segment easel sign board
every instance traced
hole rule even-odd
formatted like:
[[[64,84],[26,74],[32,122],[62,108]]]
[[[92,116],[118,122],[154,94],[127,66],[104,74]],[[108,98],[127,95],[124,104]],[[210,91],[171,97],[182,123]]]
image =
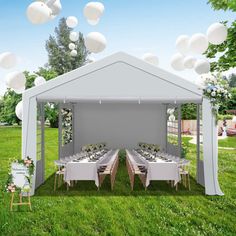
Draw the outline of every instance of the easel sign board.
[[[29,177],[29,171],[27,167],[25,165],[17,163],[12,163],[11,168],[11,172],[13,180],[13,184],[17,187],[21,188],[22,189],[29,187],[29,182],[27,178],[28,175]]]

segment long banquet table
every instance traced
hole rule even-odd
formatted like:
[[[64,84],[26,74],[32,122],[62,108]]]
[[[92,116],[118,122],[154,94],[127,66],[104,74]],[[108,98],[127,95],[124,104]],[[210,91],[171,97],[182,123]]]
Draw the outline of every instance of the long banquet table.
[[[145,165],[145,166],[147,170],[146,187],[148,187],[150,183],[151,180],[167,180],[174,181],[174,185],[176,185],[181,179],[178,166],[178,163],[174,161],[168,162],[165,161],[161,159],[157,158],[155,162],[146,160],[145,158],[135,151],[133,150],[126,150],[126,153],[130,159],[132,163],[133,164],[137,166],[138,165]]]
[[[119,151],[120,150],[111,150],[108,152],[98,160],[94,162],[90,162],[88,159],[84,159],[78,162],[69,161],[66,165],[64,179],[64,181],[68,183],[68,185],[70,185],[70,181],[79,180],[91,180],[95,181],[96,186],[98,187],[99,185],[97,170],[100,165],[112,165]]]

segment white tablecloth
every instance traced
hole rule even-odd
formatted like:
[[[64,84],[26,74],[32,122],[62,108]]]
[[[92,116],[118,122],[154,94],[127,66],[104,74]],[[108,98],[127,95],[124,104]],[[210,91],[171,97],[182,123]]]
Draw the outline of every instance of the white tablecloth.
[[[74,162],[72,161],[67,163],[66,166],[64,178],[65,182],[69,183],[70,185],[70,181],[75,180],[91,180],[95,181],[96,186],[99,186],[99,183],[97,171],[99,165],[107,165],[112,164],[119,151],[120,150],[111,150],[98,160],[99,161],[93,162],[89,162],[87,158],[79,162]]]
[[[175,185],[181,180],[181,179],[177,163],[173,161],[171,162],[166,162],[163,160],[159,159],[158,158],[156,162],[152,162],[148,161],[143,157],[136,152],[137,151],[126,150],[128,156],[137,163],[142,165],[143,164],[147,167],[147,172],[146,187],[149,186],[151,180],[173,180]]]

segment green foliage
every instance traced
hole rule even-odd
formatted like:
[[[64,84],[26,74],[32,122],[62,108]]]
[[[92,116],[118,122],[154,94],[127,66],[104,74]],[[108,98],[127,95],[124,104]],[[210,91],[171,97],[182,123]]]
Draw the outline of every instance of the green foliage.
[[[214,10],[225,10],[223,11],[229,10],[236,11],[236,1],[234,0],[208,0],[208,4],[212,4],[210,5],[212,6]]]
[[[86,63],[87,59],[87,57],[89,54],[84,44],[84,40],[83,36],[80,32],[79,35],[79,39],[75,44],[77,47],[77,56],[73,58],[70,54],[70,50],[68,46],[71,42],[69,38],[70,33],[72,30],[66,24],[66,20],[67,19],[64,18],[60,19],[59,26],[55,28],[55,37],[51,35],[50,35],[49,39],[46,43],[46,49],[48,53],[49,65],[52,69],[58,73],[58,75],[61,75],[77,68],[78,68]]]
[[[190,103],[188,104],[183,104],[181,107],[181,111],[182,119],[185,120],[195,120],[197,117],[197,105],[195,104]]]
[[[233,117],[233,115],[227,114],[224,115],[220,114],[218,116],[218,120],[231,120]]]

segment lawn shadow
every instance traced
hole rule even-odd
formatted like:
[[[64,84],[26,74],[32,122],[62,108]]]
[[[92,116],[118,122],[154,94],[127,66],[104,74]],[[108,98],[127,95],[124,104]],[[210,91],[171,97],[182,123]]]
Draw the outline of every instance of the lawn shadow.
[[[109,177],[108,175],[99,191],[93,181],[77,181],[77,183],[67,191],[66,184],[63,184],[58,188],[54,192],[54,174],[53,174],[47,178],[43,185],[40,186],[36,191],[35,196],[69,196],[67,197],[74,196],[101,197],[108,196],[106,197],[119,196],[179,196],[183,196],[187,197],[192,196],[204,196],[204,187],[196,183],[196,180],[190,176],[191,185],[191,189],[190,191],[181,184],[178,185],[178,191],[165,181],[152,181],[146,191],[145,190],[138,177],[135,178],[135,183],[133,192],[130,188],[130,184],[127,172],[125,166],[121,166],[118,171],[115,183],[114,190],[111,190],[110,185]]]

